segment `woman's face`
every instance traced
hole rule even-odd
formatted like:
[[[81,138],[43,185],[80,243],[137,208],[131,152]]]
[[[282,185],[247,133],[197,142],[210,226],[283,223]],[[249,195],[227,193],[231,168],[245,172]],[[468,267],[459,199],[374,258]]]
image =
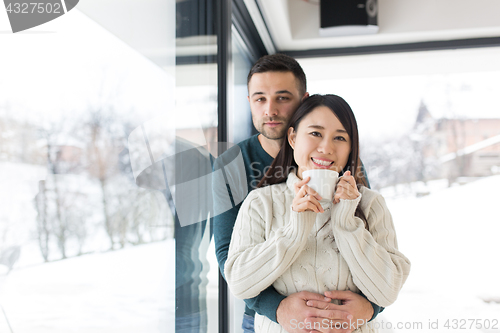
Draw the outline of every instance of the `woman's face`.
[[[302,172],[311,169],[328,169],[336,171],[340,173],[347,163],[351,149],[351,140],[345,129],[334,113],[327,106],[319,106],[302,119],[295,132],[291,127],[288,131],[288,141],[294,151],[294,159],[298,166],[298,170],[297,174],[302,180]]]

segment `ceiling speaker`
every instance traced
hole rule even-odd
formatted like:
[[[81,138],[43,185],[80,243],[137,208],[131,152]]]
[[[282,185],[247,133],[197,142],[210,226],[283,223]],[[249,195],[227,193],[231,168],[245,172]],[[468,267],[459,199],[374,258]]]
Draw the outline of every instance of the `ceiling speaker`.
[[[354,35],[373,34],[378,32],[378,26],[377,22],[378,12],[378,7],[377,0],[320,0],[320,36],[341,36]]]

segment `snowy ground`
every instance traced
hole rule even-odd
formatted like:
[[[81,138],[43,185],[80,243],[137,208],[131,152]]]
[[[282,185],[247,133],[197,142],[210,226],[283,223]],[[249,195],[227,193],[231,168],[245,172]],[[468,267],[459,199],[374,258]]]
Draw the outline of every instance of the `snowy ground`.
[[[0,333],[9,333],[11,327],[13,333],[102,333],[157,333],[174,332],[175,294],[175,271],[174,240],[133,247],[117,251],[87,255],[60,261],[14,269],[7,275],[0,275],[0,304],[5,312],[0,311]],[[218,271],[213,244],[208,250],[211,267],[207,273],[209,281],[207,288],[208,320],[209,332],[217,333],[217,293]],[[205,249],[200,255],[207,255]]]
[[[396,303],[384,311],[379,318],[384,321],[381,332],[500,332],[500,303],[482,301],[487,299],[500,300],[500,271],[499,266],[500,243],[497,238],[500,233],[499,195],[500,175],[479,180],[466,185],[449,188],[440,188],[429,195],[420,198],[408,197],[387,200],[395,221],[400,249],[412,262],[411,274]],[[17,267],[8,275],[0,275],[0,323],[0,333],[9,332],[6,316],[14,333],[112,332],[137,333],[173,332],[174,296],[174,257],[173,240],[110,252],[93,254],[51,263]],[[209,332],[216,332],[217,310],[217,268],[212,243],[208,250],[210,263],[208,295]],[[491,327],[497,321],[496,330],[483,329],[487,319]],[[397,324],[407,325],[407,329],[397,329]],[[473,328],[482,319],[479,329]],[[449,318],[449,328],[444,326]]]
[[[0,285],[1,303],[14,333],[75,332],[161,332],[174,331],[167,328],[172,322],[174,308],[173,281],[173,241],[141,246],[108,253],[94,254],[66,260],[16,269],[7,276],[0,277]],[[9,332],[0,313],[0,323],[4,322],[4,326],[0,325],[0,332]]]
[[[495,299],[500,302],[500,243],[498,238],[500,234],[500,197],[498,193],[500,186],[500,175],[479,180],[465,185],[439,190],[425,197],[387,200],[395,222],[400,249],[412,262],[411,273],[396,303],[383,312],[383,317],[394,325],[398,322],[421,322],[423,328],[413,331],[437,331],[429,328],[429,320],[433,323],[438,322],[440,331],[475,332],[489,332],[484,329],[475,329],[478,319],[497,321],[495,332],[500,332],[500,303],[486,303],[484,300]],[[458,321],[458,329],[444,327],[447,319]],[[466,329],[461,328],[465,318],[467,322]],[[406,332],[411,330],[393,330]],[[474,327],[469,327],[472,322]]]

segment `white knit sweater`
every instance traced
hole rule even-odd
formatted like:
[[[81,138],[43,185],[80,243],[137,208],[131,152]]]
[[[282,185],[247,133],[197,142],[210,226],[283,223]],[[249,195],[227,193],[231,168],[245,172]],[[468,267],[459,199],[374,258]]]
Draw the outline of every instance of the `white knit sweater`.
[[[360,191],[361,195],[356,200],[342,200],[337,204],[324,206],[325,213],[304,212],[298,213],[290,209],[295,196],[293,184],[300,180],[294,173],[290,173],[286,183],[269,186],[252,191],[245,200],[239,212],[233,232],[227,260],[225,264],[225,275],[231,291],[236,297],[245,299],[254,297],[271,285],[280,293],[287,296],[300,291],[309,291],[322,294],[329,290],[348,290],[359,293],[360,291],[371,301],[383,307],[387,307],[395,301],[410,271],[410,262],[398,249],[396,235],[391,216],[381,195],[364,187]],[[255,321],[255,329],[257,333],[267,332],[272,333],[285,332],[281,326],[263,316],[256,314]],[[358,203],[366,216],[370,231],[365,229],[364,222],[354,215]],[[374,332],[372,325],[363,325],[356,332]]]

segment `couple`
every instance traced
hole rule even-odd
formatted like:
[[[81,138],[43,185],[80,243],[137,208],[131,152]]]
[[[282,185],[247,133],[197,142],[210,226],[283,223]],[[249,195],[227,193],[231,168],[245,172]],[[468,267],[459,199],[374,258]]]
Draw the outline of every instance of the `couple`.
[[[269,169],[260,185],[271,184],[251,192],[243,203],[214,218],[214,235],[218,261],[232,292],[247,303],[243,325],[246,332],[253,332],[253,309],[257,312],[255,323],[255,332],[309,332],[313,328],[321,332],[352,331],[352,323],[366,322],[376,317],[381,307],[393,303],[409,272],[410,263],[398,250],[391,217],[381,196],[363,186],[368,184],[360,166],[356,120],[346,102],[336,95],[308,96],[305,76],[299,64],[292,58],[280,54],[262,57],[252,68],[247,79],[253,122],[260,134],[238,144],[244,159],[249,192],[261,181],[264,170]],[[334,162],[328,167],[343,175],[338,183],[334,201],[324,208],[318,203],[319,195],[307,186],[308,178],[302,179],[302,171],[317,168],[327,162]],[[220,156],[215,163],[215,169],[225,166],[227,153]],[[370,331],[370,327],[365,324],[359,326],[360,331]],[[282,170],[289,170],[294,167],[289,175],[282,175]],[[337,329],[344,322],[347,330]]]

